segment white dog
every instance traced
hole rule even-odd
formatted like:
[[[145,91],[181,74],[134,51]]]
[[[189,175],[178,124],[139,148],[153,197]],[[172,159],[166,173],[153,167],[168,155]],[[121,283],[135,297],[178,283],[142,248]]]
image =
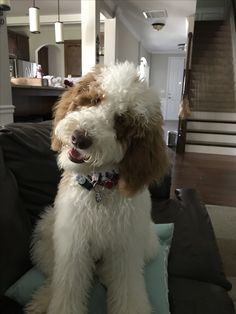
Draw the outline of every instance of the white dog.
[[[47,275],[47,282],[33,297],[26,309],[26,313],[69,314],[87,314],[87,304],[94,271],[98,273],[101,280],[107,288],[107,309],[109,314],[150,314],[152,310],[147,296],[143,274],[144,263],[157,254],[158,242],[150,219],[151,201],[147,187],[154,179],[158,180],[165,174],[168,164],[162,129],[162,120],[158,97],[139,78],[134,65],[126,63],[96,69],[82,78],[79,84],[67,91],[56,106],[52,144],[52,149],[59,151],[58,164],[64,171],[53,208],[47,210],[39,222],[35,232],[33,257],[40,270]]]

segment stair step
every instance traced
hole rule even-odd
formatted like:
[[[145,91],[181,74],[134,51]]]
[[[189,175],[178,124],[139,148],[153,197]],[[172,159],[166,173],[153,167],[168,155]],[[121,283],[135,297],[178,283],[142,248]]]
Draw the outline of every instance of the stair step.
[[[204,111],[205,112],[196,111],[198,112],[192,111],[191,113],[191,117],[190,117],[194,122],[194,118],[195,119],[199,121],[208,121],[208,120],[212,121],[216,121],[220,123],[222,121],[226,123],[228,122],[231,123],[235,123],[236,125],[236,111],[235,113],[221,112],[214,112],[208,111],[210,112]],[[236,126],[235,129],[236,131]]]
[[[213,88],[210,88],[204,84],[201,88],[201,97],[214,97],[218,99],[218,97],[231,97],[233,100],[235,95],[235,94],[232,90],[213,90]],[[190,96],[192,95],[195,96],[198,90],[199,90],[198,88],[191,87],[189,88]]]
[[[193,49],[194,51],[193,56],[201,56],[202,54],[203,53],[207,51],[212,55],[214,56],[215,53],[220,52],[225,54],[227,58],[228,54],[230,57],[232,54],[232,47],[231,43],[225,43],[213,44],[209,42],[207,44],[207,42],[205,43],[200,43],[193,45]]]
[[[236,135],[228,134],[221,134],[211,133],[191,132],[187,131],[187,135],[186,139],[187,143],[192,142],[203,143],[207,143],[208,146],[210,142],[214,144],[209,146],[212,146],[218,145],[221,146],[227,146],[232,145],[230,146],[236,147]]]
[[[215,50],[213,49],[206,49],[196,48],[198,49],[193,48],[193,59],[195,56],[200,57],[207,57],[212,58],[210,57],[216,58],[214,57],[221,58],[227,58],[232,56],[232,51],[230,50],[226,50],[222,47],[223,48]]]
[[[189,119],[188,117],[188,122],[201,122],[214,123],[218,123],[223,124],[221,123],[228,124],[235,124],[235,131],[236,129],[236,120],[227,120],[229,119],[225,120],[212,119],[194,118],[190,117]]]
[[[205,73],[206,72],[221,72],[223,71],[229,73],[227,72],[232,72],[232,65],[220,64],[207,64],[209,65],[203,64],[204,65],[198,64],[199,65],[192,64],[191,70],[197,72]]]
[[[205,81],[209,80],[211,83],[212,84],[217,81],[218,82],[220,82],[221,81],[224,85],[227,81],[227,84],[233,82],[233,78],[234,79],[232,71],[229,73],[222,72],[221,74],[218,70],[219,73],[215,73],[211,72],[207,73],[202,73],[201,70],[197,70],[193,69],[195,70],[191,70],[191,77],[201,79],[201,82],[205,84],[206,83],[202,80],[204,79]]]
[[[231,91],[234,90],[234,83],[233,81],[229,82],[226,82],[222,81],[222,78],[218,79],[216,78],[213,80],[208,80],[208,82],[205,78],[204,81],[201,79],[203,82],[202,85],[201,82],[199,79],[196,79],[191,77],[190,86],[190,88],[195,89],[199,87],[201,85],[206,89],[209,91],[213,90],[221,92]]]
[[[219,130],[215,130],[199,129],[200,130],[192,129],[187,129],[187,133],[191,133],[204,134],[209,134],[226,135],[236,135],[236,130],[234,131],[229,131]]]
[[[198,110],[202,109],[203,110],[209,111],[210,110],[215,111],[213,110],[220,111],[218,110],[222,111],[222,109],[225,111],[235,111],[236,107],[236,103],[231,101],[223,101],[225,102],[220,101],[218,102],[214,100],[215,101],[199,101],[198,99],[194,99],[196,100],[190,102],[191,107],[196,108],[194,107],[198,108]]]
[[[232,132],[232,133],[236,132],[236,121],[224,121],[197,119],[188,119],[187,124],[187,130],[193,130],[197,131],[202,130],[207,130],[210,132],[217,132],[215,131],[224,132]]]
[[[236,144],[232,143],[227,143],[211,142],[209,141],[208,143],[206,140],[206,142],[195,140],[190,140],[186,142],[186,144],[197,145],[207,146],[224,147],[229,147],[236,148]]]
[[[197,47],[204,46],[208,47],[209,46],[213,47],[215,46],[219,48],[225,48],[223,49],[229,48],[227,49],[231,48],[231,39],[230,32],[227,33],[218,35],[220,34],[216,33],[209,34],[207,33],[196,35],[194,33],[193,43],[193,47]]]
[[[218,94],[217,97],[212,93],[207,94],[202,92],[200,88],[194,93],[191,93],[189,98],[191,102],[191,103],[198,102],[215,102],[218,106],[218,103],[225,103],[227,104],[234,103],[235,99],[234,100],[234,95],[228,94]]]
[[[185,148],[185,152],[202,153],[208,154],[212,154],[227,155],[236,156],[236,148],[234,147],[226,147],[214,146],[198,145],[190,144],[186,144]]]
[[[203,57],[203,56],[194,55],[192,59],[192,65],[198,64],[199,65],[219,65],[217,64],[224,65],[233,67],[231,66],[233,65],[232,60],[230,60],[222,58],[213,57],[209,58],[209,56],[207,57],[208,56]]]
[[[224,21],[220,20],[218,21],[195,21],[195,29],[198,30],[202,29],[205,30],[206,28],[209,29],[230,29],[230,24]]]

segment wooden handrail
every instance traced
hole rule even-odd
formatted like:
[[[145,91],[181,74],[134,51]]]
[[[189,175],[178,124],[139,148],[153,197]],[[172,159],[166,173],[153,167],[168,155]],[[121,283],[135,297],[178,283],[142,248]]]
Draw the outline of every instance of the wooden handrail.
[[[191,60],[192,41],[193,34],[194,33],[190,32],[188,34],[188,46],[186,62],[185,79],[184,90],[183,95],[188,95],[189,91],[190,72]]]
[[[188,48],[187,52],[186,65],[184,79],[184,84],[182,100],[179,116],[178,133],[176,152],[181,154],[185,152],[186,132],[187,119],[190,114],[189,101],[189,95],[190,71],[191,61],[192,43],[193,33],[189,31],[188,36]]]
[[[235,29],[236,27],[236,0],[231,0],[231,5],[232,3],[231,7],[232,5],[234,19]]]

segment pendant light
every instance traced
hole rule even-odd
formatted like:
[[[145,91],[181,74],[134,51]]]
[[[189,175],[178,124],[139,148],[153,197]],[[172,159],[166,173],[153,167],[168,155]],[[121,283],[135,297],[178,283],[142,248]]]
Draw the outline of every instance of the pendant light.
[[[60,7],[59,0],[58,1],[58,19],[56,23],[55,21],[55,39],[56,43],[60,44],[64,43],[63,34],[63,24],[60,20]]]
[[[39,14],[39,8],[35,6],[35,0],[33,0],[33,7],[30,7],[29,10],[29,18],[30,32],[35,34],[39,34],[40,32]]]
[[[10,1],[8,0],[0,0],[0,10],[3,11],[9,11],[11,8]]]

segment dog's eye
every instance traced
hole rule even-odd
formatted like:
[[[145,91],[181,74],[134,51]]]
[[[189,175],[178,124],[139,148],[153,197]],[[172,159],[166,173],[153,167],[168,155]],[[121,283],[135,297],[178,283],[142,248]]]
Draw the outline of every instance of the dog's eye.
[[[124,124],[125,120],[125,119],[124,115],[115,115],[115,123],[116,125],[120,125]]]

